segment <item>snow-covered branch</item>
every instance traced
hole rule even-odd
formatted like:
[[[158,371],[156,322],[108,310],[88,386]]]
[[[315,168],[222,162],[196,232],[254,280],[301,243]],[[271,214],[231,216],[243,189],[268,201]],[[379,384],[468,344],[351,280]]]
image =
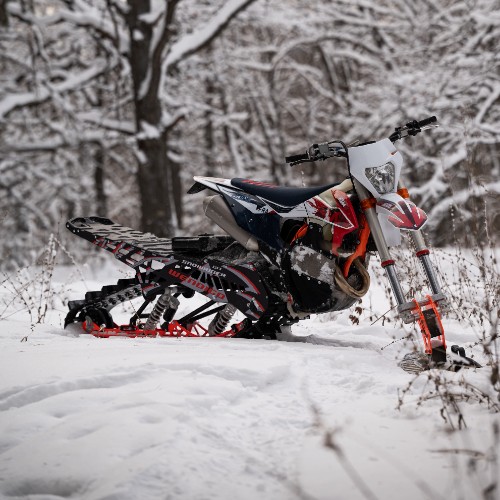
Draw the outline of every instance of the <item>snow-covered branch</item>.
[[[205,47],[220,33],[226,28],[233,18],[256,0],[228,0],[222,8],[202,27],[196,27],[192,34],[186,35],[177,42],[171,46],[164,63],[163,68],[163,73],[168,72],[168,68],[174,66],[187,57]]]
[[[468,189],[464,189],[458,192],[454,192],[451,196],[443,199],[434,205],[429,212],[430,219],[433,220],[438,221],[443,219],[443,215],[448,215],[450,207],[454,206],[460,208],[473,196],[479,198],[483,198],[489,196],[493,198],[500,196],[500,182],[493,182],[482,185],[475,186],[473,190]]]
[[[121,120],[113,119],[102,116],[98,110],[93,110],[95,111],[80,112],[75,115],[77,119],[87,123],[91,123],[96,125],[100,128],[102,128],[121,133],[128,135],[132,135],[136,132],[134,123]]]
[[[61,93],[70,92],[82,87],[107,71],[115,65],[108,60],[102,59],[94,61],[94,65],[82,71],[69,74],[65,80],[56,84],[50,84],[46,82],[42,85],[37,87],[36,91],[16,94],[17,93],[9,94],[0,101],[0,121],[4,119],[12,111],[20,107],[41,103],[47,100],[51,95]]]
[[[73,26],[95,30],[101,36],[116,42],[119,46],[121,51],[124,53],[128,50],[128,38],[124,32],[117,30],[117,26],[109,19],[105,19],[103,10],[95,7],[90,3],[84,2],[76,2],[79,8],[73,10],[69,10],[59,7],[52,14],[44,16],[38,16],[34,14],[24,12],[20,5],[9,2],[8,4],[9,13],[25,22],[42,28],[46,28],[61,23],[66,22]]]

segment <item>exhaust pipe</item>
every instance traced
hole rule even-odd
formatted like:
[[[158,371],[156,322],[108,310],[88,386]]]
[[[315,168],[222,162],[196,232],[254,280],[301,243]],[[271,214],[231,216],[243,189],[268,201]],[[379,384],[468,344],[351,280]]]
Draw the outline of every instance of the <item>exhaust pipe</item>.
[[[233,215],[223,199],[221,195],[215,195],[204,198],[203,205],[205,215],[225,231],[244,247],[250,251],[259,251],[259,247],[257,239],[248,232],[237,225]]]

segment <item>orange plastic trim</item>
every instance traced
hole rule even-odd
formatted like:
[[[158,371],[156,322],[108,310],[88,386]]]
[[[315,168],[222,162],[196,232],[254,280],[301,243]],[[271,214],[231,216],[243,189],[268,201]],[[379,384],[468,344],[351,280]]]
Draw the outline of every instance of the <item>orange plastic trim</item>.
[[[290,244],[292,244],[298,239],[304,237],[307,232],[308,228],[308,224],[306,223],[304,223],[299,229],[296,233]]]
[[[359,234],[359,243],[356,248],[353,254],[348,257],[344,265],[343,274],[345,278],[347,278],[353,261],[360,256],[363,260],[366,253],[366,248],[367,244],[370,234],[370,229],[365,217],[363,214],[360,214],[359,219],[359,225],[360,229]]]
[[[405,199],[409,199],[410,197],[408,190],[405,188],[399,188],[397,192],[401,197]]]
[[[376,206],[377,202],[375,198],[371,197],[360,201],[360,205],[363,210],[366,210],[372,208]]]

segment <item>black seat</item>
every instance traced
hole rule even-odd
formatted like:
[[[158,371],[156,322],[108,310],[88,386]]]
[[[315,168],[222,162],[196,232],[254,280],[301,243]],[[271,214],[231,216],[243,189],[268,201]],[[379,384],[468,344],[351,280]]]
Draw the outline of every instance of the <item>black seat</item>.
[[[232,185],[252,195],[258,196],[284,207],[292,207],[298,205],[315,196],[337,185],[337,182],[321,186],[311,187],[288,187],[278,186],[263,182],[247,179],[235,178],[230,181]]]

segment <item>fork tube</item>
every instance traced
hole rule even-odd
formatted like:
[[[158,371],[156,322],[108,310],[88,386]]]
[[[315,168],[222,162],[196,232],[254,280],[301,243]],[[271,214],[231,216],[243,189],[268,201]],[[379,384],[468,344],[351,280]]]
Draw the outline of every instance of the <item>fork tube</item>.
[[[410,235],[416,251],[416,256],[420,261],[431,287],[433,294],[438,294],[442,293],[442,290],[438,280],[429,256],[430,253],[426,244],[421,229],[416,231],[410,231]],[[399,191],[404,198],[409,198],[408,192],[401,181],[398,184]]]
[[[369,191],[354,178],[354,186],[360,199],[361,205],[371,231],[372,236],[375,242],[381,261],[381,265],[385,270],[398,305],[405,304],[405,299],[404,294],[395,270],[395,263],[391,256],[390,252],[379,222],[376,212],[375,205],[370,203],[370,200],[373,199]]]
[[[426,247],[425,241],[422,234],[420,230],[416,231],[411,231],[411,237],[413,242],[416,249],[416,256],[420,261],[422,265],[427,277],[431,287],[433,294],[437,294],[442,293],[441,287],[438,280],[429,256],[429,251]]]

